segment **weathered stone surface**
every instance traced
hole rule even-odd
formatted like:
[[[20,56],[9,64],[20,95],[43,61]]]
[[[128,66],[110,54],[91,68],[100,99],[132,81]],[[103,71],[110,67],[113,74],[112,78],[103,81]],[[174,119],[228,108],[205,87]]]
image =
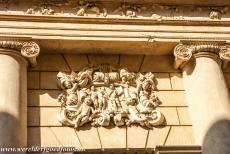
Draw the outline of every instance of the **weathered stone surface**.
[[[195,142],[193,132],[192,126],[172,126],[171,130],[170,131],[169,135],[165,144],[166,145],[195,145]]]
[[[178,72],[178,70],[176,70],[173,68],[173,64],[174,60],[173,57],[169,56],[145,56],[145,58],[141,68],[141,72]]]
[[[29,107],[28,110],[28,126],[61,126],[61,125],[56,118],[57,112],[59,108],[55,107]]]
[[[28,106],[60,106],[60,105],[57,101],[58,94],[61,92],[57,90],[28,90]]]
[[[170,73],[170,77],[173,91],[174,90],[184,90],[183,82],[182,75],[181,73]]]
[[[179,125],[179,121],[176,109],[176,107],[159,107],[160,112],[161,111],[165,118],[165,122],[161,125]]]
[[[96,128],[89,126],[85,126],[85,127],[81,129],[76,131],[80,142],[83,148],[86,149],[101,149],[101,145],[99,136],[97,128]]]
[[[142,55],[120,55],[120,64],[122,67],[126,67],[127,68],[131,71],[134,72],[138,72],[140,69],[142,65],[142,63],[144,56]]]
[[[27,75],[28,80],[27,78],[28,83],[27,81],[28,87],[26,88],[31,89],[39,89],[40,80],[39,82],[40,78],[39,80],[40,76],[39,78],[39,72],[28,72]]]
[[[179,120],[181,125],[192,125],[192,122],[191,121],[189,112],[188,107],[177,107],[178,117],[179,115]]]
[[[98,128],[98,130],[102,146],[103,149],[110,148],[114,148],[118,147],[122,148],[126,148],[126,127],[120,127],[110,126],[108,127],[102,127]]]
[[[28,146],[30,147],[34,146],[45,147],[61,147],[62,145],[61,143],[57,138],[53,131],[52,131],[50,127],[29,127],[28,132]]]
[[[31,69],[31,70],[44,71],[70,71],[62,55],[58,54],[43,54],[45,55],[40,55],[37,60],[38,64],[36,67],[32,68]]]
[[[127,127],[127,148],[145,148],[146,144],[147,137],[148,133],[148,129],[145,129],[139,126],[138,127],[136,126],[130,126],[132,127]]]
[[[56,76],[58,72],[41,72],[40,75],[40,80],[41,84],[40,82],[41,89],[58,89],[57,85],[57,81]]]
[[[154,73],[155,76],[157,81],[157,90],[171,90],[171,85],[169,75],[168,73]]]
[[[59,142],[61,143],[62,147],[71,147],[82,148],[80,141],[79,141],[76,133],[75,130],[72,129],[68,127],[50,127],[51,130],[54,134]]]
[[[159,98],[162,103],[160,106],[187,106],[187,102],[184,95],[184,91],[161,91],[157,92],[157,94]]]
[[[64,55],[64,56],[67,62],[71,69],[71,70],[75,71],[79,71],[83,69],[85,67],[87,67],[89,63],[88,64],[88,59],[86,54],[68,54]]]
[[[160,145],[164,145],[165,141],[170,129],[170,126],[164,126],[160,127],[157,127],[152,130],[149,130],[149,133],[147,143],[146,148],[155,148],[155,146]]]
[[[100,54],[90,54],[89,56],[88,54],[89,62],[92,66],[93,65],[108,64],[113,65],[115,66],[119,64],[119,56],[117,55],[110,55],[102,54],[104,55]]]

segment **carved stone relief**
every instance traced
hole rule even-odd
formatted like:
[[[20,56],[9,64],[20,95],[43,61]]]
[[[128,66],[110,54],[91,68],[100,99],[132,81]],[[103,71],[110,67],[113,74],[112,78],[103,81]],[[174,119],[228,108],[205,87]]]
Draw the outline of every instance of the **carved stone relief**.
[[[183,64],[184,64],[190,60],[193,55],[194,54],[202,52],[206,52],[213,53],[219,55],[219,57],[223,62],[223,68],[226,68],[228,63],[230,60],[230,49],[228,45],[227,46],[225,42],[215,42],[205,41],[207,42],[201,41],[196,42],[190,41],[185,42],[187,43],[181,43],[174,48],[175,64],[175,68],[177,69],[183,66]]]
[[[14,4],[11,0],[7,0],[7,3],[3,3],[0,7],[0,14],[22,14],[33,15],[68,16],[78,17],[81,16],[107,18],[117,18],[121,17],[134,18],[140,18],[156,20],[218,20],[222,19],[226,20],[230,16],[229,7],[227,6],[212,7],[208,6],[193,6],[171,5],[161,5],[149,3],[142,4],[128,3],[112,2],[106,3],[102,1],[98,1],[76,0],[77,1],[69,0],[51,0],[49,1],[45,0],[26,2],[21,1],[16,3],[19,7],[15,10],[15,6],[12,5]],[[19,8],[26,8],[22,10]],[[7,6],[4,5],[7,4]]]
[[[57,118],[63,125],[72,126],[76,128],[82,126],[87,123],[91,123],[92,126],[109,126],[112,121],[117,126],[119,126],[137,124],[150,128],[161,124],[164,120],[163,115],[155,108],[161,104],[154,90],[156,90],[156,84],[154,74],[150,73],[143,74],[139,73],[131,73],[125,68],[115,68],[109,65],[105,64],[97,67],[93,67],[85,68],[81,71],[77,73],[73,72],[70,74],[59,72],[57,76],[58,84],[62,92],[58,97],[58,101],[61,105],[61,110],[58,114]]]
[[[11,49],[15,50],[20,51],[22,56],[26,58],[30,63],[32,67],[36,66],[37,62],[36,59],[40,52],[40,48],[38,44],[34,42],[30,41],[0,41],[0,48]]]

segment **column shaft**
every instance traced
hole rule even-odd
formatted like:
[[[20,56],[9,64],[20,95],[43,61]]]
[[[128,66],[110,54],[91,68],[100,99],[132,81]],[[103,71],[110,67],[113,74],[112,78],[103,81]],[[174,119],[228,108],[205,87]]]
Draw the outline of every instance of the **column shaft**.
[[[0,147],[27,147],[27,62],[19,53],[12,50],[0,49]]]
[[[201,145],[204,139],[206,134],[212,125],[219,120],[229,118],[230,110],[230,103],[227,86],[226,85],[222,70],[221,71],[220,62],[221,62],[217,55],[210,53],[206,54],[204,53],[194,54],[195,57],[190,60],[183,68],[183,77],[186,93],[185,91],[190,110],[190,114],[193,124],[196,141],[197,144]]]

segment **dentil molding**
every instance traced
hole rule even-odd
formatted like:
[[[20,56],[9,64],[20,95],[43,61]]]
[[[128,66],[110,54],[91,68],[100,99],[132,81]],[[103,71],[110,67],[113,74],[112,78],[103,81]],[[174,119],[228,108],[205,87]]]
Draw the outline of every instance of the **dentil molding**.
[[[36,66],[37,63],[36,58],[39,54],[40,52],[40,48],[38,44],[32,41],[0,41],[0,48],[16,50],[16,51],[20,51],[22,56],[26,58],[30,63],[32,67]]]
[[[223,62],[223,68],[226,68],[228,63],[230,60],[230,46],[225,44],[227,43],[226,42],[216,41],[218,42],[212,41],[184,41],[177,45],[174,49],[175,62],[174,67],[177,69],[183,67],[185,63],[189,61],[194,54],[199,53],[213,53],[219,55],[219,57]]]
[[[62,92],[58,97],[58,101],[61,105],[61,110],[58,114],[57,118],[63,125],[72,126],[76,128],[82,126],[87,123],[91,123],[92,126],[109,126],[112,121],[117,126],[129,126],[133,124],[138,124],[150,128],[161,124],[164,120],[163,115],[156,108],[161,103],[154,90],[156,90],[156,83],[154,74],[150,73],[143,74],[139,73],[131,73],[125,68],[115,68],[106,64],[104,64],[97,67],[93,67],[85,68],[81,71],[77,73],[73,72],[70,74],[59,72],[57,76],[58,84]]]

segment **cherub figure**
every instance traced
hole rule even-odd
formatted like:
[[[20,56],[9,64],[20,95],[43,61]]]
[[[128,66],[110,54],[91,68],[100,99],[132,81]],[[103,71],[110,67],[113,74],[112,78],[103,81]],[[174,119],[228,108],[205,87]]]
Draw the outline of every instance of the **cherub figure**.
[[[154,75],[152,73],[148,73],[144,75],[140,74],[140,75],[137,81],[137,91],[139,95],[139,98],[140,102],[138,106],[140,112],[148,112],[160,104],[159,100],[155,94],[153,90],[157,87],[156,86],[154,82]]]
[[[117,111],[122,109],[122,106],[120,102],[119,97],[121,94],[119,93],[118,92],[113,84],[111,85],[110,86],[109,100],[109,104],[111,108],[110,109],[111,112],[114,112],[115,109]]]
[[[74,116],[78,117],[76,119],[75,129],[76,128],[83,125],[91,120],[90,117],[91,113],[93,112],[92,101],[89,97],[85,97],[83,100],[83,102],[80,107],[78,111],[76,112]]]

